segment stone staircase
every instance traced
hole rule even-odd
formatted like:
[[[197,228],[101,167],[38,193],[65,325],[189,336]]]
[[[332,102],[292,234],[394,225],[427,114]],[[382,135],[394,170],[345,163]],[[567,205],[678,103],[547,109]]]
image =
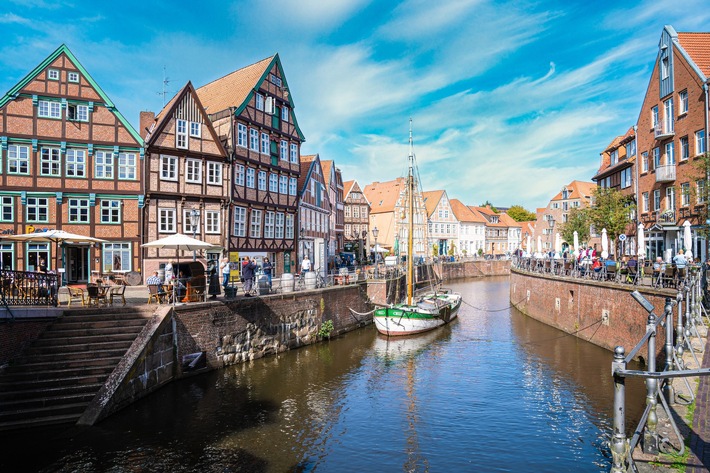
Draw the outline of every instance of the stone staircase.
[[[67,311],[24,350],[20,357],[14,360],[0,372],[0,430],[7,430],[53,424],[76,422],[127,351],[153,313],[153,308],[126,307],[102,309],[83,309]]]

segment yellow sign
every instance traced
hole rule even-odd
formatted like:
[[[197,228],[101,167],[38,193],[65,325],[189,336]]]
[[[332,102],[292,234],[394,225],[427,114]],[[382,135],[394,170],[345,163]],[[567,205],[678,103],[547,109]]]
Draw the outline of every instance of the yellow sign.
[[[239,252],[229,252],[230,270],[230,280],[234,279],[238,279],[240,276]]]
[[[32,225],[28,225],[27,224],[25,233],[34,233],[35,231],[35,227]]]

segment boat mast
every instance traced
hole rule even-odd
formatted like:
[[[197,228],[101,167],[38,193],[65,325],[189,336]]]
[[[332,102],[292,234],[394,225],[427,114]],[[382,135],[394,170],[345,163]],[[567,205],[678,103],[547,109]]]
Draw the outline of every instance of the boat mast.
[[[412,120],[410,117],[409,144],[409,164],[407,184],[408,202],[408,212],[409,216],[408,223],[407,278],[407,305],[412,305],[414,278],[413,268],[414,266],[413,243],[413,238],[414,226],[413,222],[414,218],[414,175],[413,171],[414,161],[412,131]]]

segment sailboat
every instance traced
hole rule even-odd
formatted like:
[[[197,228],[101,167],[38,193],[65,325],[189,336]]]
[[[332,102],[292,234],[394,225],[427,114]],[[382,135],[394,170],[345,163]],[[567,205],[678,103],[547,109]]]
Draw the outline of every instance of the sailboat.
[[[413,148],[412,129],[410,120],[408,174],[406,184],[406,208],[408,225],[407,240],[407,270],[406,274],[407,290],[407,297],[406,302],[378,308],[374,311],[373,318],[376,327],[379,332],[388,336],[399,336],[420,333],[435,329],[452,321],[456,316],[462,302],[461,294],[436,290],[414,297],[414,265],[413,248],[414,228],[415,162]]]

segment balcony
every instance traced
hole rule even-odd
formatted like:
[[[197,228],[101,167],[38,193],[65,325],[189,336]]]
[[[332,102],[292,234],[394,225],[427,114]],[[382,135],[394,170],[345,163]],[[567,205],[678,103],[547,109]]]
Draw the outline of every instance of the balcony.
[[[676,225],[675,210],[670,209],[663,211],[656,211],[656,222],[660,225],[664,226],[671,225]]]
[[[655,140],[661,140],[675,136],[674,127],[674,123],[672,120],[665,124],[660,122],[655,125],[654,130]]]
[[[676,165],[661,165],[663,166],[659,166],[655,169],[656,183],[670,182],[674,182],[676,179]]]

